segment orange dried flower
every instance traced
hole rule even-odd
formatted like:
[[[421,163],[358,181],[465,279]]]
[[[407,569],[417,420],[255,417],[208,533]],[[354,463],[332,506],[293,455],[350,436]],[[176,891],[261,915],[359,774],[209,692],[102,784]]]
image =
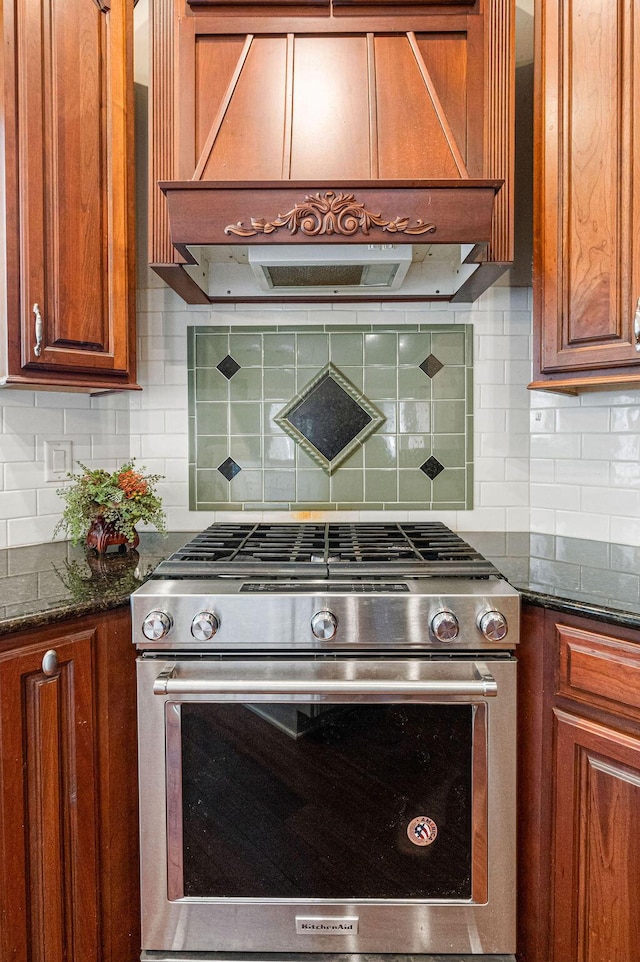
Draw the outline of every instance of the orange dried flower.
[[[128,470],[120,473],[118,477],[118,487],[124,491],[126,497],[130,499],[136,497],[137,495],[142,496],[146,495],[148,491],[148,486],[146,480],[133,470]]]

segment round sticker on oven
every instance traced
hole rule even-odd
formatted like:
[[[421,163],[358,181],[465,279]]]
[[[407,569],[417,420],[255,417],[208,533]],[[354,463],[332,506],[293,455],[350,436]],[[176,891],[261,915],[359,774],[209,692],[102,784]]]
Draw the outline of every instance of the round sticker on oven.
[[[436,839],[438,830],[435,822],[430,818],[426,816],[420,816],[413,819],[409,824],[407,828],[407,834],[411,842],[417,846],[427,846],[433,843]]]

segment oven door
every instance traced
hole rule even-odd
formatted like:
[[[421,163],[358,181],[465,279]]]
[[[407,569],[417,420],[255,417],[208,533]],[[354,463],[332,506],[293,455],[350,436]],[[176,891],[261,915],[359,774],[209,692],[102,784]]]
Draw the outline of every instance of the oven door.
[[[507,655],[486,660],[466,658],[239,660],[139,658],[138,662],[143,926],[143,952],[191,952],[508,953],[514,951],[515,691],[515,661]]]

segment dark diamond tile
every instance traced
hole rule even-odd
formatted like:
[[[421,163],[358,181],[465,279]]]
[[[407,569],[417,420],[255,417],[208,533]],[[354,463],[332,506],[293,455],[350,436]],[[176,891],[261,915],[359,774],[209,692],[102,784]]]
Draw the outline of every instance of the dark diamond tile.
[[[241,366],[234,358],[228,355],[220,361],[217,366],[217,368],[229,381],[237,372]]]
[[[287,414],[287,420],[330,462],[372,421],[372,417],[328,374]]]
[[[432,456],[420,466],[420,470],[424,472],[431,480],[435,479],[444,469],[444,466],[434,457]]]
[[[229,482],[243,469],[229,456],[225,461],[220,464],[217,469]]]
[[[419,366],[422,371],[430,378],[433,378],[445,365],[436,357],[431,353]]]

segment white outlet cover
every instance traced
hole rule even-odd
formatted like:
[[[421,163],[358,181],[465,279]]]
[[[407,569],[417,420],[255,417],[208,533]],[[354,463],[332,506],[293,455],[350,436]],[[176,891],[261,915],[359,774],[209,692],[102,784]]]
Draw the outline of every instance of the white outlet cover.
[[[44,442],[45,482],[58,482],[66,480],[67,474],[71,472],[72,468],[72,441],[68,440],[50,440]]]

